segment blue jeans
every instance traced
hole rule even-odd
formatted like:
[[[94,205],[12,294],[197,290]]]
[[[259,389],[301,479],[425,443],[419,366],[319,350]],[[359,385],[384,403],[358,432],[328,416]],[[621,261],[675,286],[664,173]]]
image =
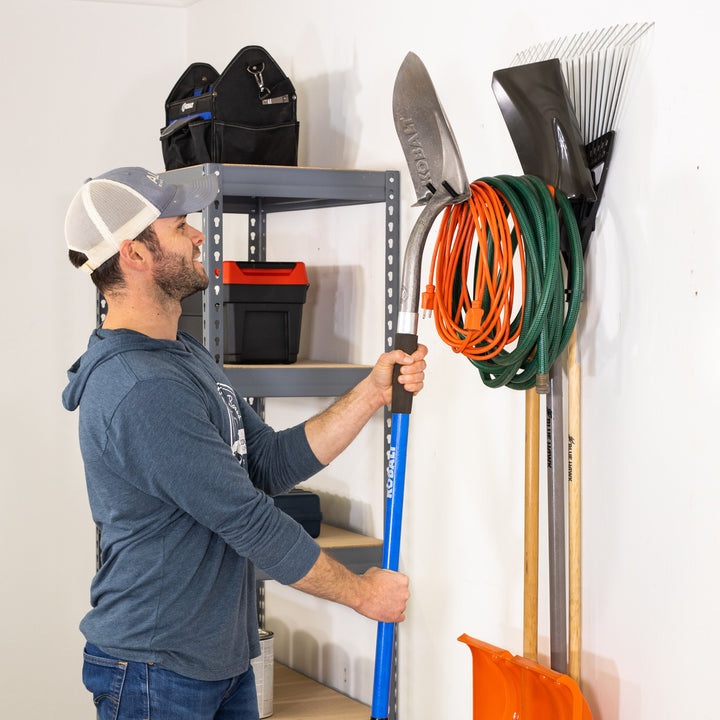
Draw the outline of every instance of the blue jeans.
[[[83,683],[93,696],[99,720],[259,720],[255,680],[252,666],[242,675],[222,681],[203,681],[190,679],[153,664],[126,662],[108,655],[88,642],[84,651]]]

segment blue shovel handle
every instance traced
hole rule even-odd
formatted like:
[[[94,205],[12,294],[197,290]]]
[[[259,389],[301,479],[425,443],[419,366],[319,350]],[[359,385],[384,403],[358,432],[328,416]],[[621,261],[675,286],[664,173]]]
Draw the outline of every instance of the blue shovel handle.
[[[387,469],[386,486],[386,501],[382,568],[394,571],[398,571],[404,494],[409,418],[412,402],[412,394],[405,391],[402,385],[398,382],[399,369],[396,365],[393,383],[392,420],[390,450]],[[380,622],[378,626],[377,635],[372,708],[372,720],[386,720],[388,716],[395,624]],[[417,335],[398,335],[395,339],[395,346],[411,355],[417,347]]]
[[[399,556],[405,476],[407,437],[409,421],[409,414],[393,413],[392,420],[390,455],[387,474],[387,491],[383,556],[382,568],[397,571],[399,566]],[[379,622],[377,634],[372,711],[372,720],[379,720],[388,718],[389,699],[395,624]]]

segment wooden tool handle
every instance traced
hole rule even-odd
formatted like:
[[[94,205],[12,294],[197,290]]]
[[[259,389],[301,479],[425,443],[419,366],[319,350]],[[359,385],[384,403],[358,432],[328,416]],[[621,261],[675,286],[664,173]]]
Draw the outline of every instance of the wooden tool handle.
[[[534,387],[525,392],[525,507],[524,530],[524,612],[523,635],[523,657],[536,663],[538,659],[538,547],[539,479],[539,397]]]

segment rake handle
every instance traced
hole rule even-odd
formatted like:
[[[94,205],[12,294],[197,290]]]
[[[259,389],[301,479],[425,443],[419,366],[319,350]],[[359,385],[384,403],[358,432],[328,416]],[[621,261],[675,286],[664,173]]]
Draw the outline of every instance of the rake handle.
[[[524,611],[523,634],[523,657],[537,663],[538,655],[538,535],[539,513],[539,424],[540,402],[535,387],[525,391],[525,502],[524,525]]]

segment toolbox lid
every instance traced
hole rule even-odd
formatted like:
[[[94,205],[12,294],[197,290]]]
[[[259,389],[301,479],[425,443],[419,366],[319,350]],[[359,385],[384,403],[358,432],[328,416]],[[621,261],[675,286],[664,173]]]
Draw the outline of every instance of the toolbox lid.
[[[304,262],[265,262],[223,261],[223,284],[274,285],[309,285]]]

